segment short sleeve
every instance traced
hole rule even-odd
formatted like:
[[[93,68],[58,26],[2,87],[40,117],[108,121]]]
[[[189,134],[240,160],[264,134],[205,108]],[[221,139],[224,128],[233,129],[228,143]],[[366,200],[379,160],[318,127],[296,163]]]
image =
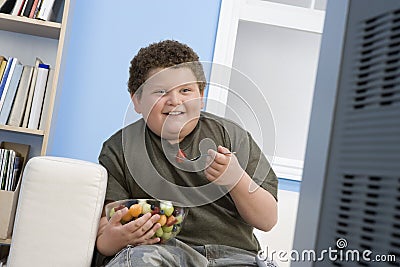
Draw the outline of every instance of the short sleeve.
[[[125,166],[123,154],[122,143],[118,141],[118,135],[114,135],[108,140],[104,143],[98,159],[100,164],[105,167],[108,173],[108,181],[106,195],[106,200],[113,201],[129,198],[130,195],[127,188],[128,188],[125,173],[124,174]]]
[[[239,146],[238,151],[248,151],[245,160],[240,160],[238,161],[245,162],[242,167],[243,167],[248,175],[254,180],[256,184],[260,186],[270,193],[277,201],[277,192],[278,180],[276,175],[263,152],[261,150],[252,137],[247,131],[246,133],[246,137],[243,136],[239,142]]]

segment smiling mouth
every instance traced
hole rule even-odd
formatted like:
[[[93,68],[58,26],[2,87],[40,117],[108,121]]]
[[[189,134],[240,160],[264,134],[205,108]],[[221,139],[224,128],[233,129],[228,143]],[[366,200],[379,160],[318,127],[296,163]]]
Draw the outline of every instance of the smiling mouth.
[[[164,113],[162,114],[166,115],[175,116],[184,114],[184,112],[178,111],[173,111]]]

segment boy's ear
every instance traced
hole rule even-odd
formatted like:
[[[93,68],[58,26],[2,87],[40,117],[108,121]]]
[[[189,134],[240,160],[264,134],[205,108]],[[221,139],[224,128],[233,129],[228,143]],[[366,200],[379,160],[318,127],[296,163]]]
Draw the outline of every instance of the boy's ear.
[[[139,98],[137,94],[133,94],[132,96],[131,94],[131,99],[133,103],[135,111],[139,114],[141,114],[142,110],[141,107],[141,103]]]

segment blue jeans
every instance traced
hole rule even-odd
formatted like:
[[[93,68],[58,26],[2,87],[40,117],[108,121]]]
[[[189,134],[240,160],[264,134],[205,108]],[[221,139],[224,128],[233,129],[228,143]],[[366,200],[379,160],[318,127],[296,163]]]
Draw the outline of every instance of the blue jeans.
[[[258,266],[256,262],[256,254],[248,251],[237,248],[221,245],[208,245],[191,247],[176,239],[172,239],[168,243],[152,245],[129,246],[120,251],[105,267],[152,267],[156,266],[175,267],[211,267]],[[276,266],[274,265],[265,265],[268,266]]]

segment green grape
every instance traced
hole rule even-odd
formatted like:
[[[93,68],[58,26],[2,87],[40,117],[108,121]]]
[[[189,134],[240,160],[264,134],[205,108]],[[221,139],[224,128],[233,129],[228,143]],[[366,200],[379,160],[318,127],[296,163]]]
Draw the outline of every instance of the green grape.
[[[169,226],[162,226],[162,229],[164,233],[170,233],[172,231],[173,227],[173,225]]]
[[[113,207],[110,211],[109,215],[110,219],[115,213],[115,209]]]
[[[172,233],[168,232],[164,232],[161,238],[165,240],[167,240],[171,238]]]
[[[145,214],[151,212],[151,205],[147,203],[144,203],[142,206],[142,212],[140,213]]]
[[[183,219],[183,216],[181,215],[179,215],[175,217],[177,220],[176,224],[178,224],[182,223]]]
[[[162,237],[164,233],[163,229],[161,228],[157,229],[157,230],[155,234],[157,237]]]
[[[174,207],[173,206],[169,206],[169,207],[165,209],[165,215],[167,216],[171,216],[174,210]]]
[[[172,215],[172,214],[174,210],[174,208],[171,202],[164,202],[160,203],[160,209],[165,211],[164,212],[164,213],[167,217]]]

